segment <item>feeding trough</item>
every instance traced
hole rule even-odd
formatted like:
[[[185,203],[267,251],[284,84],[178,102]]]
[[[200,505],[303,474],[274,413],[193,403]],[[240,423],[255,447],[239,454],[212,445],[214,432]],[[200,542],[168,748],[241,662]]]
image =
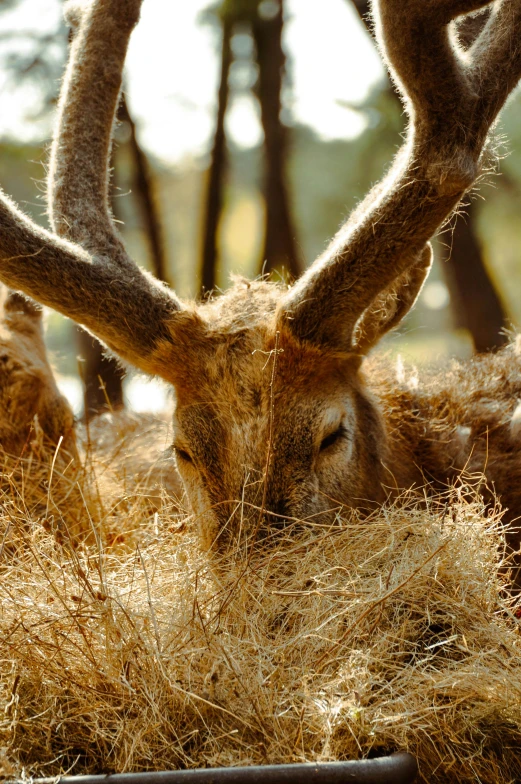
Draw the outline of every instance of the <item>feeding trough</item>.
[[[334,784],[411,784],[416,780],[417,764],[412,755],[405,753],[398,753],[387,757],[366,760],[308,764],[290,764],[243,767],[216,768],[170,771],[130,773],[102,775],[68,776],[35,779],[32,784],[95,784],[254,784]]]

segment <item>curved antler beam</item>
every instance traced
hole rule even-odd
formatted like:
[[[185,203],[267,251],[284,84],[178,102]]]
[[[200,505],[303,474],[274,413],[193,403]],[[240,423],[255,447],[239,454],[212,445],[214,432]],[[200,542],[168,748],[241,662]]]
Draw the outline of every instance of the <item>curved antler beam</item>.
[[[378,40],[391,74],[400,91],[410,119],[408,138],[387,177],[373,189],[350,218],[321,258],[317,260],[288,293],[280,308],[281,317],[299,338],[318,344],[350,349],[356,324],[363,312],[380,292],[387,288],[419,258],[426,243],[435,233],[475,181],[482,167],[483,150],[491,127],[505,101],[521,76],[521,0],[504,0],[494,3],[490,19],[469,53],[463,53],[450,35],[449,24],[453,18],[491,4],[486,0],[374,0],[373,10]]]
[[[73,7],[76,18],[72,19],[75,30],[59,102],[57,123],[52,145],[48,181],[48,204],[51,226],[56,233],[79,244],[84,248],[98,254],[106,254],[113,264],[133,265],[115,228],[109,206],[109,167],[113,128],[121,91],[124,64],[131,32],[139,19],[142,0],[107,0],[93,3],[85,9]]]
[[[155,357],[162,343],[171,339],[170,326],[181,307],[172,293],[137,267],[123,271],[105,257],[97,257],[66,241],[58,238],[37,226],[1,193],[0,198],[0,278],[5,284],[26,294],[82,324],[123,358],[148,373],[158,373],[158,367]]]
[[[164,372],[164,362],[159,359],[165,344],[171,345],[174,316],[181,314],[181,304],[174,294],[137,266],[129,256],[114,226],[108,205],[108,168],[113,124],[120,93],[124,63],[130,35],[138,19],[142,0],[98,0],[81,13],[60,100],[59,120],[53,143],[49,181],[49,210],[52,224],[57,233],[79,244],[74,245],[36,226],[5,196],[0,196],[0,279],[9,286],[19,290],[83,325],[122,358],[148,373]]]

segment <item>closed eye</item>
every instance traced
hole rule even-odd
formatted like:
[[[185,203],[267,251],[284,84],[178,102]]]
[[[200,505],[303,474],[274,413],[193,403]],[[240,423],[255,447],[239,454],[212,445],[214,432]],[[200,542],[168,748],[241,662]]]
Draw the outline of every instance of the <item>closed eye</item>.
[[[181,459],[181,460],[189,463],[193,463],[193,459],[189,453],[184,449],[174,445],[173,449],[177,458]]]
[[[345,427],[342,423],[338,428],[323,439],[320,446],[320,451],[323,451],[337,442],[341,438],[345,436],[347,431]]]

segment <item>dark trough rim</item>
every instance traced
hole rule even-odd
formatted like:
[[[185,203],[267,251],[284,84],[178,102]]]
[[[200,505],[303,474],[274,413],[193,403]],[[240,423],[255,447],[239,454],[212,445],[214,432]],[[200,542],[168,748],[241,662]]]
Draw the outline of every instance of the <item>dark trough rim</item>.
[[[222,784],[252,784],[256,782],[267,784],[411,784],[415,781],[418,770],[417,762],[413,756],[407,753],[397,753],[390,756],[367,760],[321,763],[288,764],[260,766],[216,768],[95,775],[61,776],[33,779],[31,784],[113,784]]]

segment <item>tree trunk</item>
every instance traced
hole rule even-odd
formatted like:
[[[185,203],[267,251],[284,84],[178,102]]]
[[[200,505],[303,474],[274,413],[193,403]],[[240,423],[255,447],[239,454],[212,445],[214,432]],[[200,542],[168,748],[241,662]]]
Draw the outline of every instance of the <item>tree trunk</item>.
[[[216,287],[217,266],[219,258],[218,232],[223,204],[223,191],[227,162],[225,130],[225,118],[229,95],[229,73],[232,61],[231,40],[233,26],[231,21],[225,17],[222,22],[222,41],[220,82],[218,92],[217,114],[215,131],[208,175],[205,210],[203,248],[201,266],[201,281],[203,294],[211,292]]]
[[[287,131],[280,118],[282,85],[286,59],[282,45],[283,17],[283,0],[277,0],[277,15],[267,19],[256,16],[252,28],[257,51],[257,59],[259,67],[258,94],[261,111],[261,119],[264,132],[265,162],[264,192],[266,212],[265,241],[263,256],[263,264],[266,271],[285,268],[292,277],[298,277],[302,271],[302,263],[297,250],[296,234],[291,213],[286,183]]]
[[[499,347],[507,342],[507,336],[502,332],[506,323],[504,309],[485,266],[479,241],[474,230],[475,222],[476,203],[472,201],[463,214],[456,219],[456,225],[452,238],[447,236],[448,250],[443,268],[449,289],[457,307],[460,324],[470,331],[476,352],[483,352]]]
[[[118,113],[118,119],[123,122],[128,122],[130,133],[129,143],[134,165],[134,191],[139,203],[144,221],[146,233],[150,246],[152,266],[154,275],[160,280],[169,282],[160,220],[154,197],[152,178],[148,158],[140,146],[137,136],[135,123],[130,113],[126,99],[125,94],[123,93]]]
[[[366,26],[372,37],[372,33],[369,28],[368,23],[369,20],[368,17],[370,10],[369,0],[351,0],[352,3],[359,16]]]
[[[116,360],[103,354],[103,349],[100,343],[84,330],[77,327],[77,341],[79,352],[80,370],[84,387],[84,417],[87,422],[93,417],[106,410],[117,410],[123,408],[124,404],[122,383],[125,373]]]
[[[465,214],[457,217],[451,241],[450,263],[442,265],[447,284],[451,293],[451,300],[458,324],[467,329],[471,334],[475,350],[481,352],[503,345],[507,340],[502,331],[506,324],[506,315],[496,290],[485,266],[480,245],[475,232],[475,206],[473,201]],[[488,15],[484,13],[465,20],[459,31],[462,43],[467,48],[480,33]],[[369,15],[369,0],[350,0],[372,37]]]

